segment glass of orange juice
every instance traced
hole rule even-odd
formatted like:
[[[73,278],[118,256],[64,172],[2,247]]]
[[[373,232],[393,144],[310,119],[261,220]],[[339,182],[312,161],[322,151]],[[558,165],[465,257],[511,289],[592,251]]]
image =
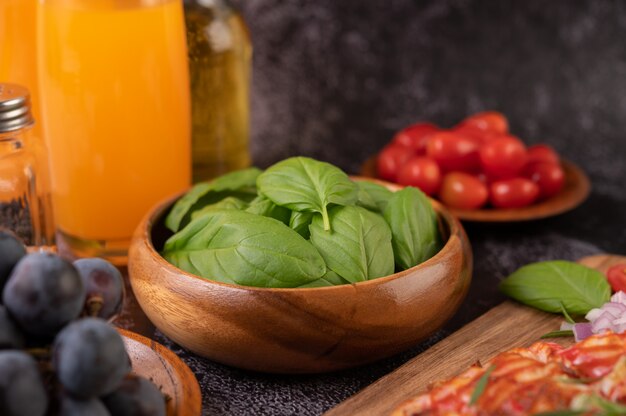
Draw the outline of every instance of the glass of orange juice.
[[[38,69],[44,129],[50,155],[53,202],[59,240],[78,256],[102,256],[118,263],[124,263],[132,232],[141,218],[154,203],[167,196],[185,189],[191,183],[190,106],[188,71],[182,4],[180,0],[40,0],[37,16],[38,34]]]
[[[38,92],[36,58],[35,50],[36,46],[36,8],[37,0],[0,0],[0,82],[10,82],[24,86],[29,90],[31,99],[31,107],[36,121],[40,120],[38,102]],[[36,137],[40,136],[39,124],[34,125]]]

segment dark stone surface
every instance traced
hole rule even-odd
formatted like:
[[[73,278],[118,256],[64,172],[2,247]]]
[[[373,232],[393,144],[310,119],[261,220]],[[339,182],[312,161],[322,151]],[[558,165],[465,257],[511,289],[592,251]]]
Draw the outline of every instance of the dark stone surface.
[[[549,142],[564,156],[580,165],[590,176],[594,187],[589,200],[573,212],[551,219],[516,225],[467,224],[475,255],[475,273],[469,297],[453,321],[428,342],[394,358],[353,370],[318,376],[283,377],[255,374],[218,365],[186,352],[157,333],[157,339],[180,354],[196,373],[203,390],[204,414],[317,415],[360,390],[450,332],[488,310],[504,299],[496,291],[498,281],[525,263],[546,259],[573,259],[600,252],[626,253],[626,196],[623,183],[626,178],[626,2],[595,0],[512,1],[442,0],[418,1],[402,0],[238,0],[250,27],[255,50],[254,67],[252,145],[255,162],[263,167],[291,155],[307,155],[332,162],[355,174],[362,162],[387,142],[393,131],[423,118],[449,127],[468,114],[485,109],[497,109],[509,116],[512,131],[528,143]]]

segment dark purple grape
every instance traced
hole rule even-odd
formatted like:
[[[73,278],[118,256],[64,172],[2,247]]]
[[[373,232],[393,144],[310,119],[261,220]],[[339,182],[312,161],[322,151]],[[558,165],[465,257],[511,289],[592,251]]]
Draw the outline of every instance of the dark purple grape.
[[[0,295],[8,279],[10,274],[14,267],[21,258],[26,255],[26,249],[22,242],[12,233],[8,230],[0,229]]]
[[[74,396],[80,398],[88,398],[100,396],[110,393],[118,387],[123,379],[131,370],[130,361],[122,338],[114,328],[101,319],[93,318],[84,318],[70,324],[62,330],[54,341],[52,362],[60,383]]]
[[[78,400],[67,395],[65,395],[61,398],[58,416],[112,416],[100,400],[96,398],[85,400]]]
[[[119,416],[166,416],[166,411],[165,398],[158,388],[150,381],[144,378],[134,375],[129,375],[122,383],[119,388],[109,395],[102,398],[105,405],[112,415]]]
[[[11,318],[4,306],[0,306],[0,350],[7,349],[20,349],[24,348],[25,340],[23,335]]]
[[[53,254],[47,253],[35,253],[27,255],[20,260],[13,270],[6,284],[3,295],[3,301],[8,311],[26,333],[40,337],[49,337],[54,335],[68,323],[78,317],[83,307],[85,295],[83,284],[81,278],[72,264]]]
[[[0,351],[0,415],[5,416],[44,416],[48,404],[48,399],[46,391],[35,360],[29,355],[21,351],[7,350],[5,351]]]
[[[88,258],[78,260],[73,263],[82,278],[86,293],[85,315],[109,319],[121,311],[123,300],[123,277],[117,268],[107,261],[99,258]]]

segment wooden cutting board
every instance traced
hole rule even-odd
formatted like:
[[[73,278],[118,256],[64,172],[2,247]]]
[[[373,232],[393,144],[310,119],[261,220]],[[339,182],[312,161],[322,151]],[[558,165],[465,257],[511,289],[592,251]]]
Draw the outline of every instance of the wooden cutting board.
[[[387,375],[327,412],[325,416],[387,415],[402,402],[425,391],[432,382],[450,378],[459,373],[477,361],[485,362],[500,352],[516,347],[525,347],[539,340],[542,335],[558,329],[563,319],[561,316],[542,312],[511,301],[506,301],[499,305]],[[578,262],[603,272],[611,266],[618,263],[626,263],[626,257],[611,255],[598,255],[583,258]],[[573,338],[555,338],[550,340],[566,346],[573,343]]]

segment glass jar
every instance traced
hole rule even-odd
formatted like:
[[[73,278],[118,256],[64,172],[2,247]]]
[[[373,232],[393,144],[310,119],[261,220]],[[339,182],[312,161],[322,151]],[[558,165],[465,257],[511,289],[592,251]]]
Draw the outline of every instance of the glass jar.
[[[249,147],[249,97],[252,49],[249,34],[246,25],[241,16],[228,0],[184,0],[189,62],[192,109],[192,143],[193,177],[194,182],[206,180],[230,171],[248,167],[251,162]]]
[[[45,149],[39,142],[32,140],[30,133],[34,122],[31,111],[29,91],[25,88],[14,84],[0,83],[0,226],[12,230],[28,245],[43,248],[53,245],[54,229],[52,223],[49,194],[47,187],[47,163]]]

